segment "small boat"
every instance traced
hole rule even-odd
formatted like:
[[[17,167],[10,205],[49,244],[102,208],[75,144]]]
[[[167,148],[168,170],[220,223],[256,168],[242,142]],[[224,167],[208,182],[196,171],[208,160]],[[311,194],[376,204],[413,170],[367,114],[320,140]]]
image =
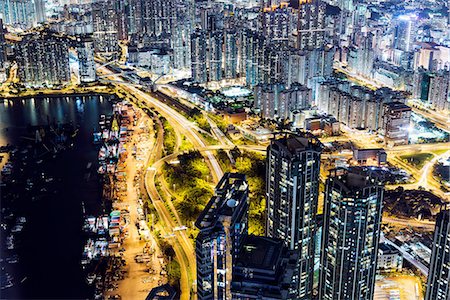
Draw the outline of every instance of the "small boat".
[[[7,249],[9,250],[13,250],[15,247],[14,241],[14,237],[15,236],[11,235],[7,237],[6,240]]]
[[[15,225],[11,230],[11,232],[15,233],[20,232],[23,230],[23,226],[19,224]]]
[[[19,258],[18,255],[13,255],[13,256],[6,258],[6,262],[10,264],[14,264],[18,262]]]
[[[95,273],[91,273],[87,275],[86,279],[88,284],[91,285],[92,285],[95,279],[96,279],[96,275]]]

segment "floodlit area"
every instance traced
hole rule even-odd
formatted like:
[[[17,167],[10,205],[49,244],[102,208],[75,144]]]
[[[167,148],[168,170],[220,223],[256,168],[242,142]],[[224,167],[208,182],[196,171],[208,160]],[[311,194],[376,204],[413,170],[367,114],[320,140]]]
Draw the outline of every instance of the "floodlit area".
[[[411,115],[411,124],[409,130],[409,140],[411,144],[420,143],[427,140],[441,141],[449,137],[445,132],[438,128],[430,124],[428,120],[418,114],[413,112]]]
[[[377,279],[375,287],[375,291],[374,300],[423,300],[424,298],[421,281],[419,277],[411,275],[401,275],[397,276],[393,275],[388,277],[380,276]]]
[[[244,97],[249,96],[252,92],[252,91],[246,88],[233,86],[235,87],[226,88],[221,90],[222,94],[226,96],[227,97]]]

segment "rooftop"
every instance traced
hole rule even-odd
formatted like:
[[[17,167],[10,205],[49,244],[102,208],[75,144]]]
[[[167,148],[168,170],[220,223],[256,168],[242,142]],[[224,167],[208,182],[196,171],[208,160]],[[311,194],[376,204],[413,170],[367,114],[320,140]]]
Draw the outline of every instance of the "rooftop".
[[[225,173],[215,189],[215,195],[210,200],[203,211],[198,218],[195,224],[200,230],[214,227],[221,217],[225,216],[232,217],[236,212],[241,210],[245,206],[247,205],[248,185],[244,174],[232,173]]]
[[[375,172],[372,172],[370,168],[364,167],[352,167],[350,168],[338,168],[334,170],[330,171],[329,180],[333,180],[335,185],[337,185],[346,193],[358,191],[369,187],[382,186],[382,181],[379,174]]]
[[[291,155],[295,155],[296,153],[301,152],[306,150],[310,150],[320,152],[322,151],[322,145],[318,139],[311,135],[306,133],[299,134],[294,134],[286,135],[281,138],[276,139],[272,140],[271,147],[276,150],[280,150],[281,147],[288,151]]]
[[[273,269],[275,265],[278,261],[282,252],[283,244],[281,240],[275,240],[270,238],[259,236],[253,236],[249,235],[245,241],[242,247],[238,261],[237,260],[236,265],[242,266],[248,268],[269,269]]]
[[[411,108],[407,105],[401,102],[392,102],[384,104],[390,108],[388,109],[392,109],[399,110],[399,109],[406,110],[411,110]]]
[[[379,246],[379,251],[383,253],[381,254],[392,254],[399,253],[399,251],[394,247],[393,246],[386,243],[380,243]]]

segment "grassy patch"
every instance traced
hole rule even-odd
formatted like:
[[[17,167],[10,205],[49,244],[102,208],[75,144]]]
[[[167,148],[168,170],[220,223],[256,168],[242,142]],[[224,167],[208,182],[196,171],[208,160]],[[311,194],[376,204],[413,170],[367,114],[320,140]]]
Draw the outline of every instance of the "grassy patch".
[[[179,263],[175,260],[172,260],[168,263],[167,268],[168,281],[170,285],[175,286],[179,288],[179,284],[181,277],[181,271]]]
[[[186,138],[187,137],[183,135],[182,137],[182,141],[179,149],[181,151],[189,151],[193,149],[193,144]]]
[[[192,108],[194,109],[191,109],[187,116],[189,120],[196,123],[198,126],[200,128],[208,132],[210,132],[211,128],[207,120],[203,114],[202,114],[201,110],[197,108]]]
[[[180,215],[180,217],[185,224],[190,224],[194,222],[213,194],[213,190],[210,183],[211,177],[210,171],[199,151],[192,151],[178,156],[179,164],[175,165],[165,164],[163,171],[168,183],[175,193],[176,197],[174,200],[174,204]]]
[[[167,155],[173,154],[175,146],[176,142],[176,138],[175,133],[173,128],[169,123],[164,117],[160,117],[160,119],[163,125],[164,133],[163,145]]]
[[[432,153],[438,156],[443,154],[447,152],[449,149],[442,149],[438,150],[435,150],[431,151]]]
[[[416,154],[404,155],[400,156],[401,159],[405,161],[409,164],[419,169],[421,169],[427,161],[431,159],[434,155],[431,153],[414,153]]]
[[[223,132],[225,133],[227,128],[228,124],[224,119],[224,118],[215,114],[210,114],[212,113],[208,114],[208,115],[215,124],[216,122],[217,127]]]

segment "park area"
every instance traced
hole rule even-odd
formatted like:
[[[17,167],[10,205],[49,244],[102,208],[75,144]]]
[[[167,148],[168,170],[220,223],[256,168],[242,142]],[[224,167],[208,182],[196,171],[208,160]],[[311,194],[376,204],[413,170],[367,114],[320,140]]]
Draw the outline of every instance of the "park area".
[[[431,153],[427,153],[419,152],[421,153],[417,153],[405,155],[400,156],[401,159],[405,161],[409,164],[418,169],[421,169],[425,164],[428,160],[432,159],[434,155]]]

